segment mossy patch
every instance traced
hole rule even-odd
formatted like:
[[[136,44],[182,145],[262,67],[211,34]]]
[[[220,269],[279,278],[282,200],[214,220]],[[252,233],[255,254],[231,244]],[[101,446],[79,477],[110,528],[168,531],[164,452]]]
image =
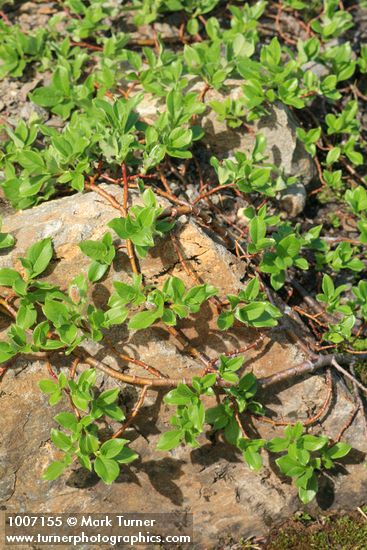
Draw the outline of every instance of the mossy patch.
[[[305,522],[297,520],[293,520],[289,521],[276,531],[272,532],[266,545],[266,550],[332,550],[367,550],[367,521],[358,511],[344,516],[331,516],[313,521],[309,521]]]

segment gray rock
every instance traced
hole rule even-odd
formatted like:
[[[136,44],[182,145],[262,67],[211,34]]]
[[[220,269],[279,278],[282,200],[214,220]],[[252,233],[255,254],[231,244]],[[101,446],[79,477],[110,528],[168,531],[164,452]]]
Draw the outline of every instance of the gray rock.
[[[25,102],[19,113],[19,116],[25,120],[28,121],[31,117],[36,115],[39,118],[43,121],[47,119],[49,115],[46,109],[43,108],[30,102]]]
[[[326,76],[330,73],[330,71],[327,66],[321,63],[311,60],[303,65],[302,68],[303,71],[307,71],[309,70],[314,73],[317,77],[322,78]]]
[[[287,176],[297,176],[301,183],[307,184],[311,182],[315,175],[315,167],[311,157],[305,150],[303,145],[296,135],[297,122],[287,106],[277,101],[268,107],[268,114],[262,117],[250,125],[251,131],[247,131],[243,128],[229,128],[225,121],[219,121],[215,112],[209,108],[204,114],[201,122],[205,132],[204,140],[214,152],[224,157],[236,150],[251,151],[254,145],[256,135],[261,132],[267,140],[267,147],[266,151],[269,156],[269,160],[282,169]],[[237,98],[242,95],[241,82],[234,80],[226,81],[227,91],[209,90],[204,98],[207,105],[212,101],[223,101],[226,97]]]
[[[295,217],[301,212],[302,212],[306,204],[306,200],[307,196],[305,186],[301,183],[297,183],[288,187],[288,188],[281,192],[280,197],[280,203],[282,207],[285,211],[290,217]]]

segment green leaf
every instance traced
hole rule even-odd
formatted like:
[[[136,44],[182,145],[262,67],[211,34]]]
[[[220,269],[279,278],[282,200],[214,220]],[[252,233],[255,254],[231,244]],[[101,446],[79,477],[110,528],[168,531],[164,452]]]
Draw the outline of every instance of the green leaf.
[[[113,458],[119,463],[122,464],[126,464],[130,463],[138,458],[139,455],[131,449],[127,447],[124,447],[120,453]]]
[[[297,477],[303,474],[305,470],[305,467],[299,464],[299,462],[293,459],[286,455],[275,460],[282,473],[290,477]]]
[[[16,324],[23,329],[26,330],[33,326],[37,319],[37,312],[33,305],[21,305],[18,310],[16,318]]]
[[[318,490],[318,484],[316,475],[313,472],[311,476],[308,472],[307,474],[307,478],[305,483],[299,484],[300,479],[297,480],[296,485],[298,485],[298,492],[300,500],[305,504],[311,502],[316,495]]]
[[[196,395],[186,384],[180,383],[177,388],[172,390],[166,394],[164,398],[164,402],[171,405],[183,405],[188,404],[194,399],[196,399]]]
[[[233,324],[235,319],[233,312],[229,311],[230,312],[222,312],[218,317],[217,321],[217,325],[220,330],[227,330],[232,327]]]
[[[231,444],[237,446],[238,441],[241,437],[241,433],[240,428],[235,418],[233,416],[229,421],[225,428],[224,433],[224,435],[227,441]]]
[[[86,433],[80,436],[79,443],[80,452],[85,455],[88,455],[97,451],[99,447],[99,441],[97,437],[90,433]]]
[[[108,458],[112,458],[116,457],[116,455],[120,454],[122,450],[128,441],[129,440],[123,439],[119,439],[115,438],[117,439],[111,439],[107,441],[101,446],[100,451],[102,455]]]
[[[147,311],[140,312],[134,315],[130,320],[128,325],[129,329],[135,330],[139,330],[147,328],[153,324],[159,318],[159,314],[156,309]]]
[[[51,429],[51,439],[54,445],[59,449],[65,452],[69,451],[72,447],[72,443],[71,439],[67,435],[60,431],[55,429]]]
[[[70,316],[69,311],[65,304],[51,299],[47,299],[42,309],[44,314],[47,318],[49,320],[56,326],[54,327],[59,327],[64,324],[68,322]]]
[[[257,390],[257,380],[254,374],[250,372],[247,372],[241,379],[239,385],[239,389],[247,394],[255,395]]]
[[[18,161],[21,166],[31,172],[36,173],[41,173],[45,168],[43,159],[40,153],[37,153],[33,151],[22,151],[18,156]]]
[[[107,248],[104,243],[100,241],[87,240],[80,243],[79,242],[79,246],[83,253],[92,259],[99,261],[103,260],[107,252]]]
[[[119,405],[113,404],[109,404],[111,405],[104,405],[103,408],[103,413],[107,416],[114,419],[115,420],[121,421],[125,419],[125,415],[121,408],[117,406]]]
[[[12,269],[8,268],[3,268],[1,269],[0,270],[0,286],[12,287],[12,286],[16,280],[22,279],[21,278],[20,274],[16,271]]]
[[[57,478],[63,473],[67,466],[68,465],[64,462],[60,461],[53,461],[44,472],[42,475],[42,479],[49,481],[55,480]]]
[[[97,261],[93,261],[95,262],[92,262],[88,270],[88,279],[92,282],[96,282],[100,280],[105,274],[108,270],[110,265],[106,264],[100,263]]]
[[[88,411],[90,399],[87,398],[77,392],[72,392],[72,393],[71,397],[74,404],[77,408],[85,412],[87,412]]]
[[[15,239],[11,234],[7,233],[0,233],[0,249],[3,249],[11,247],[15,244]]]
[[[41,380],[38,384],[42,392],[47,394],[51,394],[59,390],[59,386],[58,382],[52,380],[44,379],[46,380]]]
[[[341,152],[341,151],[340,147],[335,147],[331,149],[330,149],[327,155],[326,159],[326,163],[328,166],[334,163],[339,159]]]
[[[119,464],[114,460],[100,455],[95,460],[93,465],[95,471],[100,478],[107,484],[112,484],[116,479],[119,476],[120,470]]]
[[[239,356],[239,357],[230,358],[222,355],[221,357],[220,355],[220,372],[235,372],[241,368],[243,366],[244,362],[244,357]]]
[[[108,405],[114,403],[118,398],[119,392],[120,392],[119,388],[114,388],[114,389],[103,391],[98,397],[96,401],[98,405]]]
[[[52,243],[50,238],[46,238],[40,241],[39,241],[33,245],[28,249],[26,259],[21,258],[22,264],[26,269],[30,278],[34,278],[44,272],[48,265],[51,260],[53,254]]]
[[[314,451],[322,449],[327,443],[329,438],[321,436],[316,436],[309,434],[307,434],[302,437],[302,440],[304,449],[308,450],[309,451]]]
[[[160,438],[157,444],[157,449],[163,451],[168,451],[178,446],[183,438],[183,432],[180,430],[172,430],[164,433]]]
[[[74,432],[76,431],[78,423],[78,421],[74,414],[66,412],[63,412],[58,414],[54,417],[55,421],[59,424],[64,428]]]
[[[334,294],[335,289],[334,284],[332,279],[329,275],[325,274],[324,273],[322,284],[322,289],[324,293],[327,297],[332,297]]]
[[[30,98],[32,102],[40,106],[45,107],[52,107],[58,104],[62,100],[63,96],[62,91],[57,90],[51,86],[46,86],[44,87],[37,88],[34,92],[30,94]]]
[[[89,471],[92,471],[92,466],[91,461],[88,455],[83,455],[83,454],[79,452],[79,454],[77,451],[76,455],[81,465]]]
[[[251,221],[249,227],[249,232],[251,239],[254,243],[255,244],[262,239],[265,238],[266,232],[266,225],[264,221],[259,217],[254,217]]]
[[[262,315],[265,310],[265,304],[262,302],[253,302],[236,310],[236,316],[241,322],[245,323],[249,323],[257,319]]]
[[[261,455],[257,452],[252,451],[250,447],[249,449],[246,449],[243,453],[244,458],[251,470],[255,471],[259,471],[262,467],[263,464]]]
[[[10,343],[6,342],[0,342],[0,363],[3,363],[7,361],[17,354],[17,352],[13,348]]]
[[[333,460],[344,457],[345,456],[349,453],[352,448],[351,446],[345,443],[341,442],[339,442],[326,451],[327,456]]]
[[[163,312],[162,319],[162,321],[166,324],[170,326],[174,326],[175,325],[177,320],[175,314],[171,309],[165,308]]]
[[[289,440],[284,438],[272,438],[266,445],[268,450],[272,452],[280,452],[284,451],[288,448],[289,444]]]

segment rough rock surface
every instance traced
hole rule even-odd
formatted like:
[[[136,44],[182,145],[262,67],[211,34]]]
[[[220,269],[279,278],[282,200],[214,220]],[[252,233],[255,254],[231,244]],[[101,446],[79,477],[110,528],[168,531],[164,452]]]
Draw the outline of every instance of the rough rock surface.
[[[39,380],[47,376],[45,365],[37,358],[19,358],[3,379],[0,397],[1,412],[0,429],[2,443],[0,458],[0,505],[2,511],[83,512],[185,511],[194,513],[195,541],[193,548],[222,548],[226,540],[265,533],[269,527],[301,508],[294,487],[277,473],[272,461],[267,461],[259,474],[252,473],[235,450],[219,439],[216,443],[203,435],[201,448],[194,450],[182,447],[167,454],[154,449],[160,433],[169,428],[170,409],[162,403],[162,394],[150,391],[141,415],[126,434],[141,457],[138,461],[123,469],[117,483],[107,486],[78,467],[51,483],[41,481],[42,470],[58,455],[48,439],[56,410],[50,408],[37,386]],[[14,252],[0,257],[0,266],[20,265],[17,259],[36,239],[51,236],[55,247],[55,260],[46,274],[47,278],[63,286],[80,271],[86,271],[89,260],[81,255],[77,242],[83,239],[100,237],[105,231],[105,222],[117,215],[99,196],[92,193],[61,199],[6,217],[2,229],[12,232],[18,241]],[[216,285],[223,293],[236,291],[242,286],[243,267],[235,258],[194,223],[190,222],[176,227],[184,255],[198,276]],[[367,485],[363,457],[367,448],[361,420],[358,416],[343,436],[355,449],[339,469],[322,479],[322,489],[318,501],[306,509],[347,509],[365,502]],[[130,335],[119,326],[110,335],[116,347],[144,360],[168,374],[179,377],[200,373],[203,368],[174,343],[163,328],[156,327]],[[324,402],[327,389],[322,374],[273,387],[261,397],[269,412],[290,420],[303,420],[313,415]],[[182,323],[182,329],[198,348],[213,357],[224,351],[251,343],[255,337],[254,332],[244,328],[223,333],[215,329],[215,313],[207,305],[199,317]],[[259,376],[266,376],[302,362],[303,356],[298,346],[288,341],[281,326],[269,332],[262,347],[247,355],[246,367]],[[171,241],[167,239],[158,244],[144,263],[143,268],[149,280],[161,281],[172,272],[191,283],[182,268]],[[348,418],[354,405],[342,381],[335,377],[333,403],[322,424],[315,426],[312,433],[325,432],[334,438]],[[122,252],[121,257],[106,280],[97,285],[93,296],[100,305],[107,301],[112,279],[126,278],[129,267]],[[255,420],[248,425],[250,434],[268,437],[282,432]],[[100,346],[93,343],[89,351],[113,366],[128,367]],[[129,411],[139,395],[133,387],[123,390],[123,404]],[[69,367],[71,359],[54,355],[54,369]],[[100,375],[99,382],[104,388],[116,386],[115,382]],[[9,320],[0,316],[2,330],[6,329]],[[129,372],[143,373],[130,367]],[[297,327],[290,325],[296,334]]]

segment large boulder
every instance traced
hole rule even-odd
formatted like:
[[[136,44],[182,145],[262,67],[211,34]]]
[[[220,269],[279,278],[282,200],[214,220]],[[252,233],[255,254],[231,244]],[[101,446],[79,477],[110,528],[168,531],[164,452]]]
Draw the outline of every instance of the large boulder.
[[[302,508],[293,486],[277,472],[272,461],[265,460],[265,465],[259,474],[252,473],[236,450],[223,442],[221,436],[215,441],[203,435],[199,450],[181,447],[169,453],[157,452],[156,444],[161,433],[169,429],[170,408],[162,402],[162,394],[151,390],[140,415],[126,433],[140,456],[139,460],[123,468],[117,482],[109,487],[76,465],[55,482],[41,481],[42,471],[57,454],[49,439],[50,429],[56,425],[52,418],[55,414],[38,388],[39,380],[48,376],[44,362],[38,357],[20,357],[9,370],[2,380],[0,399],[1,408],[0,429],[2,444],[0,456],[0,494],[1,510],[9,512],[35,511],[39,512],[99,512],[108,513],[185,511],[194,513],[195,548],[223,548],[224,542],[266,533],[269,527]],[[96,194],[91,193],[54,200],[27,211],[10,215],[4,219],[3,230],[11,231],[17,239],[16,247],[11,253],[0,257],[0,266],[19,266],[18,258],[33,241],[48,236],[52,237],[55,248],[55,258],[44,277],[64,287],[72,277],[81,271],[86,272],[89,261],[81,254],[78,244],[82,239],[98,238],[105,232],[105,223],[117,213]],[[182,252],[198,277],[216,285],[223,294],[241,289],[245,275],[242,263],[194,222],[182,220],[175,230]],[[202,372],[202,367],[177,344],[160,325],[144,331],[130,333],[123,327],[114,328],[109,335],[117,349],[139,358],[173,377],[191,376]],[[362,418],[358,415],[343,436],[355,449],[342,468],[322,480],[322,490],[317,502],[305,508],[313,511],[323,509],[349,509],[366,501],[366,474],[362,461],[366,446]],[[288,420],[306,420],[322,407],[327,391],[324,375],[320,374],[287,382],[263,392],[260,396],[270,415]],[[181,323],[182,330],[199,350],[214,358],[220,353],[249,344],[256,338],[255,332],[244,327],[222,333],[215,326],[215,311],[207,304],[198,316]],[[302,362],[304,358],[300,347],[289,340],[283,325],[267,333],[262,346],[246,354],[246,368],[261,378]],[[142,265],[148,281],[162,282],[170,273],[180,276],[189,284],[193,283],[183,269],[171,241],[168,237],[157,244]],[[333,403],[321,423],[313,427],[312,433],[323,432],[335,438],[355,406],[342,380],[334,376]],[[96,286],[93,298],[102,306],[108,298],[113,281],[128,278],[129,265],[122,251],[106,280]],[[99,344],[88,344],[89,351],[108,364],[135,374],[143,374],[139,368],[125,363]],[[247,419],[249,432],[256,437],[270,437],[282,433],[281,429],[255,420]],[[129,411],[137,400],[138,389],[121,386],[123,404]],[[68,369],[72,359],[55,354],[52,358],[53,369]],[[100,374],[97,383],[105,388],[117,386],[115,382]],[[296,336],[300,331],[291,319],[285,320]],[[9,319],[0,316],[2,332],[8,327]]]

